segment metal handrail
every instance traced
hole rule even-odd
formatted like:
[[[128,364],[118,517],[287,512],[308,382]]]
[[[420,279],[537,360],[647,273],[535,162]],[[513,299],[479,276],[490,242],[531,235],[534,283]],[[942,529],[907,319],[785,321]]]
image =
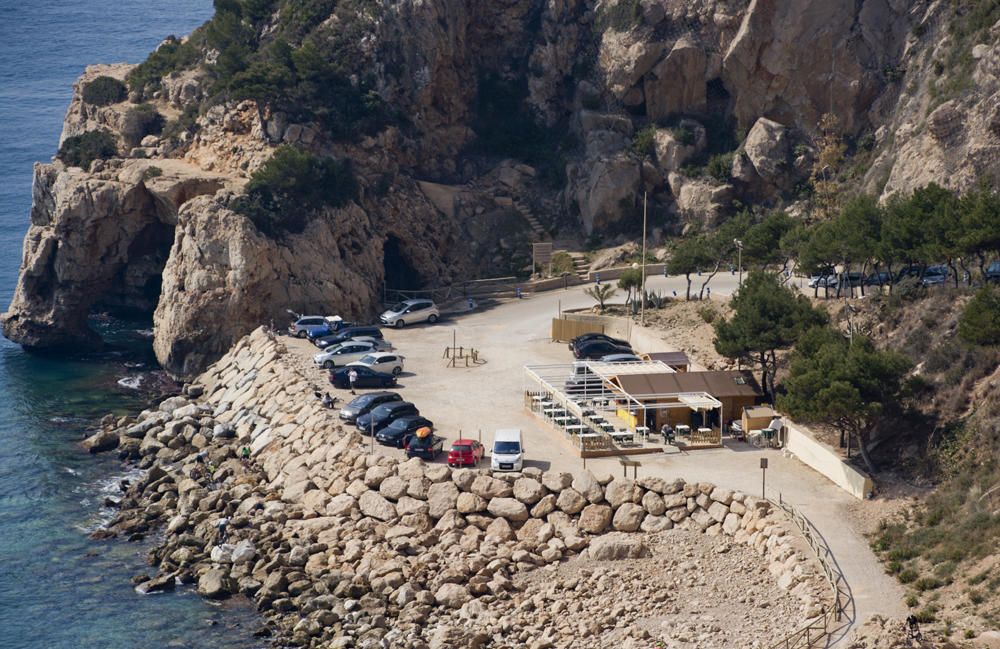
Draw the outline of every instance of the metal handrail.
[[[809,649],[830,635],[832,624],[840,621],[846,608],[846,602],[850,602],[850,593],[841,584],[847,585],[846,579],[837,566],[829,560],[833,555],[829,547],[809,520],[789,504],[784,501],[779,494],[779,500],[768,499],[769,502],[783,510],[797,526],[818,560],[833,594],[834,600],[833,608],[825,610],[822,615],[770,646],[770,649]],[[814,638],[812,631],[820,631]]]

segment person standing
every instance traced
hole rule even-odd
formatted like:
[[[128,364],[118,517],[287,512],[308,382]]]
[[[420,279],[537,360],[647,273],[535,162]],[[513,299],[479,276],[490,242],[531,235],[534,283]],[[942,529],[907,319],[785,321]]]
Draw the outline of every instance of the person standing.
[[[351,394],[356,394],[355,389],[355,385],[358,375],[356,370],[352,368],[349,372],[348,375],[349,382]]]

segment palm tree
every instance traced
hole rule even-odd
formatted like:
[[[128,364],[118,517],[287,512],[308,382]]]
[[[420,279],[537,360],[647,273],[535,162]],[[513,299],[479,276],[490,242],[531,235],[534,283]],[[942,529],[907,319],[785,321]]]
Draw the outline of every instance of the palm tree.
[[[612,297],[616,293],[616,289],[611,284],[598,284],[584,290],[585,294],[591,297],[597,301],[601,312],[604,312],[606,301]]]

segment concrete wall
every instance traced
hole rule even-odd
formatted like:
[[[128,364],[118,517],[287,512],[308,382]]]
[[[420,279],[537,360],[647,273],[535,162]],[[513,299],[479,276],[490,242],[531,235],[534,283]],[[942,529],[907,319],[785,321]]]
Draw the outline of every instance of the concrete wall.
[[[587,277],[590,282],[596,281],[596,276],[600,275],[601,281],[615,280],[619,278],[627,271],[631,269],[631,265],[611,268],[607,268],[596,271],[589,272]],[[647,277],[655,275],[662,275],[664,271],[664,264],[660,263],[652,264],[647,263],[645,267]]]
[[[825,476],[835,484],[857,498],[862,499],[872,490],[873,484],[870,478],[865,474],[848,465],[831,449],[814,439],[811,434],[792,423],[787,418],[783,418],[786,430],[785,447],[799,460]]]

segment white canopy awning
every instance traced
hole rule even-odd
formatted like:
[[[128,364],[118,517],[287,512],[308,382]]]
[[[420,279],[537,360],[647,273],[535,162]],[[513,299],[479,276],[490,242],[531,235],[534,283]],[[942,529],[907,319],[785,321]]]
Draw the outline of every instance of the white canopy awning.
[[[706,394],[679,395],[678,400],[693,410],[705,410],[718,408],[722,405],[719,401]]]

